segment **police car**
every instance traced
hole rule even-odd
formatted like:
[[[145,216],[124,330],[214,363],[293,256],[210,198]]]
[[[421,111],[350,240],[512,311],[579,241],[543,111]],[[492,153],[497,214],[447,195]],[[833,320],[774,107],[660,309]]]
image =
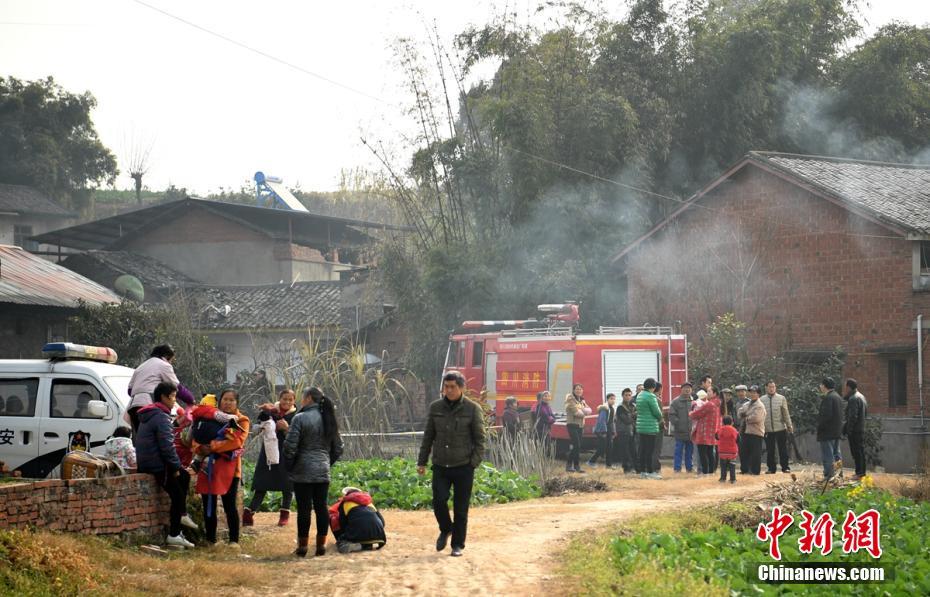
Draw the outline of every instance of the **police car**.
[[[42,348],[45,359],[0,360],[0,459],[12,470],[19,469],[24,477],[43,478],[59,465],[69,448],[69,440],[81,431],[89,439],[91,452],[102,454],[104,443],[118,426],[127,425],[123,417],[129,402],[128,387],[134,369],[114,364],[118,355],[110,348],[79,345],[68,343],[51,343]]]

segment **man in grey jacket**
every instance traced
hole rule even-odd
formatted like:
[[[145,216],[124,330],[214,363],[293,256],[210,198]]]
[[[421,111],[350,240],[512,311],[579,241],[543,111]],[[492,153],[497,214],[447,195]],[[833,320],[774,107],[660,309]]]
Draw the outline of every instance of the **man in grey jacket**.
[[[465,546],[468,513],[474,478],[474,471],[483,459],[486,442],[486,433],[481,409],[476,403],[464,398],[465,377],[457,371],[450,371],[443,378],[443,397],[429,405],[427,423],[417,462],[417,473],[423,476],[428,459],[432,452],[432,472],[433,510],[441,531],[436,543],[437,552],[444,550],[450,536],[452,540],[452,556],[460,557]],[[450,516],[448,505],[451,490],[453,494],[454,521]]]
[[[793,425],[789,413],[787,399],[782,395],[777,393],[777,388],[774,381],[770,381],[765,385],[766,393],[761,399],[767,414],[765,422],[765,440],[767,456],[767,474],[776,474],[776,445],[782,471],[786,474],[790,472],[787,444],[787,435],[793,433]]]
[[[682,466],[682,456],[684,456],[684,464],[688,473],[693,471],[693,444],[691,440],[691,420],[689,416],[692,406],[692,383],[687,381],[681,385],[681,394],[671,402],[669,409],[669,418],[670,430],[675,439],[675,445],[673,465],[675,473],[680,473]]]

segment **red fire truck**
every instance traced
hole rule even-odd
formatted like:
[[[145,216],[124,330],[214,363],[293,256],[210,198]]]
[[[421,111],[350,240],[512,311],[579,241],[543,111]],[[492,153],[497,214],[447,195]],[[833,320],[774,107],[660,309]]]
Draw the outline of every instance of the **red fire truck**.
[[[463,372],[470,390],[486,390],[489,403],[500,421],[506,396],[516,397],[522,410],[535,406],[537,393],[548,389],[553,395],[552,407],[558,419],[552,430],[553,438],[563,443],[568,437],[564,421],[564,397],[571,392],[573,383],[583,383],[585,400],[594,412],[586,418],[585,435],[591,436],[596,417],[596,407],[604,402],[606,394],[615,393],[620,401],[621,390],[628,387],[635,390],[636,385],[651,377],[663,384],[660,400],[663,407],[667,407],[672,397],[677,396],[687,377],[687,344],[685,335],[675,334],[670,327],[654,326],[630,327],[601,327],[593,334],[576,334],[577,306],[571,303],[563,305],[541,305],[540,310],[550,315],[543,320],[467,321],[451,335],[444,369]]]

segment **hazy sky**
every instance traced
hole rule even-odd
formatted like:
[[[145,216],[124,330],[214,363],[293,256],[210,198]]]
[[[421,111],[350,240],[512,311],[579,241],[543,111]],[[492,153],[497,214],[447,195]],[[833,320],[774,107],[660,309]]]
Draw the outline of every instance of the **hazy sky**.
[[[143,0],[148,4],[361,92],[357,93],[243,49],[130,0],[0,0],[0,75],[32,80],[50,75],[69,91],[91,91],[99,102],[93,117],[103,142],[123,161],[133,138],[154,143],[146,185],[157,190],[171,183],[202,194],[222,187],[237,188],[257,170],[283,177],[287,185],[299,184],[305,190],[332,190],[337,186],[341,169],[375,165],[359,138],[382,139],[396,147],[413,124],[398,106],[409,100],[391,46],[396,37],[425,38],[434,21],[444,42],[469,24],[483,25],[506,4],[482,0],[470,2],[412,0],[402,1],[341,1]],[[919,25],[930,23],[930,1],[878,0],[865,10],[869,32],[894,18]],[[525,16],[537,3],[519,0],[508,4]],[[117,184],[128,189],[132,182],[123,172]]]

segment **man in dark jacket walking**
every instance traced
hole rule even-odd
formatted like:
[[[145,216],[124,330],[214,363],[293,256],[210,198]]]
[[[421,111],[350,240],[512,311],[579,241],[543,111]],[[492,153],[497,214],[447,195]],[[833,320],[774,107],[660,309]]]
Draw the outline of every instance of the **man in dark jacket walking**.
[[[867,414],[867,403],[865,398],[858,390],[858,385],[855,379],[849,378],[845,384],[845,398],[846,402],[844,432],[848,439],[851,453],[855,464],[855,480],[862,478],[866,473],[866,460],[864,444],[865,422]]]
[[[428,410],[427,423],[417,462],[418,475],[425,474],[426,465],[432,451],[432,472],[433,510],[441,531],[436,543],[437,552],[445,548],[450,536],[452,540],[452,556],[460,557],[465,546],[468,512],[474,477],[474,471],[481,462],[485,453],[486,435],[481,407],[464,397],[465,377],[457,371],[450,371],[443,378],[443,397],[431,404]],[[453,494],[454,521],[450,516],[448,505],[451,489]]]
[[[836,384],[832,377],[825,377],[820,384],[820,391],[822,395],[817,419],[816,438],[820,445],[825,479],[832,478],[835,472],[835,463],[841,463],[839,443],[842,436],[843,422],[843,400],[835,390]]]

